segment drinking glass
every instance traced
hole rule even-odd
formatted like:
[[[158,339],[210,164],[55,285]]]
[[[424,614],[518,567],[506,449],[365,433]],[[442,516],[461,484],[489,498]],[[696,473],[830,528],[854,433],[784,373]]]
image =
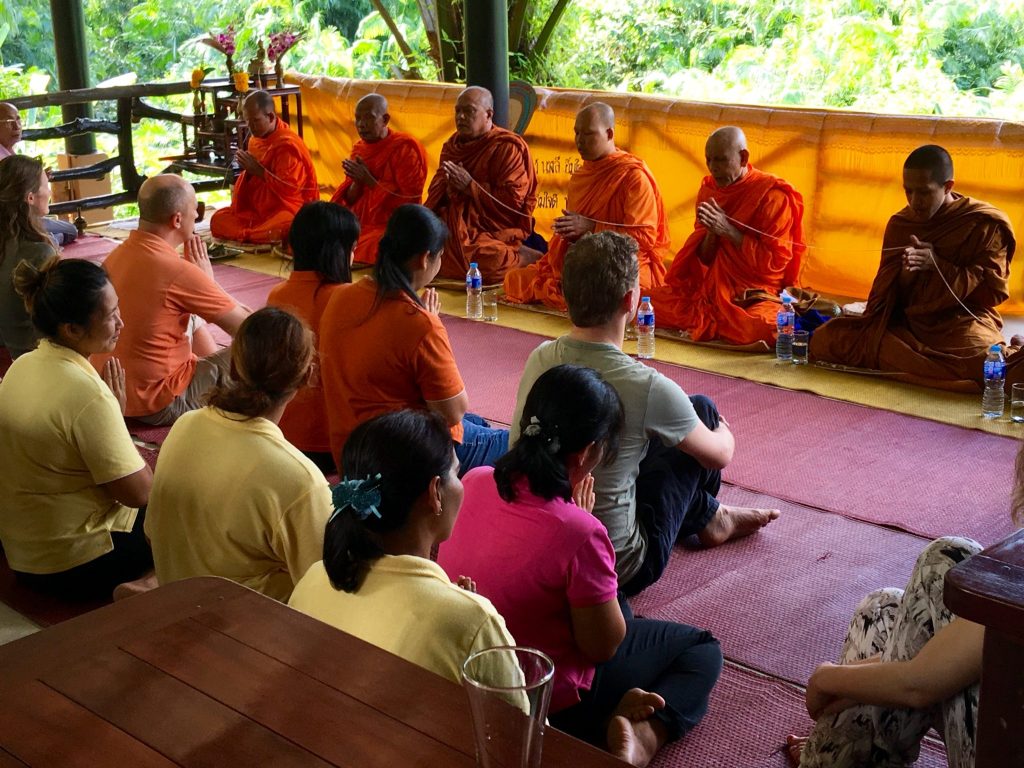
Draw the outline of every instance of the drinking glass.
[[[792,345],[792,360],[794,365],[806,365],[808,361],[809,331],[804,330],[794,331]]]

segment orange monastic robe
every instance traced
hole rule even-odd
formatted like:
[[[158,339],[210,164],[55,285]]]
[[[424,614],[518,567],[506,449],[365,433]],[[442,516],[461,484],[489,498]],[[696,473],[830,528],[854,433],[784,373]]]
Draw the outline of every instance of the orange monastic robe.
[[[1009,267],[1016,245],[1011,223],[1003,212],[987,203],[955,194],[952,202],[943,205],[927,222],[913,219],[906,208],[891,217],[885,230],[880,266],[873,282],[863,317],[837,317],[815,331],[810,349],[812,359],[855,367],[894,372],[896,379],[942,389],[968,392],[980,390],[983,382],[983,361],[990,345],[1003,342],[1001,317],[995,308],[1008,298]],[[939,270],[907,271],[903,265],[903,250],[911,244],[911,235],[932,245]],[[1007,376],[1009,381],[1018,381],[1020,361],[1011,356]]]
[[[532,232],[537,181],[527,142],[513,132],[495,126],[480,138],[466,141],[456,133],[445,142],[440,155],[440,163],[451,161],[464,167],[475,180],[465,192],[449,192],[446,176],[441,166],[430,183],[426,204],[447,224],[450,235],[443,254],[440,276],[452,279],[464,279],[470,262],[477,262],[485,284],[500,283],[508,269],[518,264],[520,244]]]
[[[596,220],[594,231],[613,230],[632,236],[639,243],[640,283],[645,292],[662,284],[666,273],[665,260],[669,255],[670,239],[665,211],[658,185],[645,163],[639,158],[625,151],[618,150],[599,160],[586,162],[571,177],[568,189],[567,210]],[[541,303],[560,310],[566,310],[561,284],[565,256],[570,243],[556,233],[552,238],[547,254],[535,264],[524,268],[511,270],[505,277],[504,289],[507,300],[520,303]]]
[[[368,264],[375,263],[379,241],[394,210],[404,204],[417,204],[421,202],[427,170],[427,160],[425,150],[418,140],[407,134],[389,130],[387,137],[375,142],[358,141],[353,148],[352,157],[362,159],[377,182],[376,186],[365,189],[359,198],[349,206],[345,200],[345,194],[354,182],[348,178],[340,185],[332,198],[333,202],[350,207],[360,221],[360,234],[354,257],[355,261]]]
[[[255,243],[267,243],[286,239],[293,218],[304,203],[319,200],[319,190],[314,166],[308,150],[300,137],[292,131],[284,121],[278,119],[276,129],[265,138],[250,136],[247,150],[267,170],[263,178],[244,171],[240,174],[233,190],[231,206],[217,211],[211,219],[211,233],[215,238]]]
[[[744,234],[740,247],[725,237],[719,237],[710,267],[699,259],[699,248],[708,232],[699,222],[670,265],[665,287],[651,291],[658,326],[686,330],[694,341],[717,339],[739,345],[774,341],[777,304],[765,300],[741,307],[734,302],[748,289],[759,289],[777,295],[784,286],[797,284],[805,246],[802,227],[803,201],[802,195],[784,180],[748,165],[747,173],[739,180],[721,189],[710,175],[704,178],[697,196],[697,205],[714,198]]]

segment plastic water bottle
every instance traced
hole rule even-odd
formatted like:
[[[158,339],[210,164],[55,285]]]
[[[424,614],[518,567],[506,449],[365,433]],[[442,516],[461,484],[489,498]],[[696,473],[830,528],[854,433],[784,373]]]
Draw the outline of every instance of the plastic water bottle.
[[[782,305],[777,314],[777,330],[776,353],[777,360],[787,362],[792,361],[792,345],[795,326],[795,313],[792,307],[792,297],[787,294],[782,295]]]
[[[982,410],[984,418],[989,419],[1001,418],[1004,412],[1005,398],[1004,386],[1005,374],[1005,361],[999,344],[994,344],[990,348],[984,363],[984,375],[985,385],[982,403]]]
[[[641,359],[652,359],[655,354],[655,313],[649,297],[642,297],[637,314],[637,357]]]
[[[479,320],[483,320],[482,283],[482,276],[479,270],[476,262],[471,262],[466,277],[466,319]]]

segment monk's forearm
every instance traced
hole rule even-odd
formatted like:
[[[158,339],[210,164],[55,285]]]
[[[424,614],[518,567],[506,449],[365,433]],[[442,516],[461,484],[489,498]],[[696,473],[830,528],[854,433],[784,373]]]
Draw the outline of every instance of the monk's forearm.
[[[717,238],[714,233],[708,231],[698,247],[698,257],[701,262],[707,266],[709,266],[714,262],[717,251]]]

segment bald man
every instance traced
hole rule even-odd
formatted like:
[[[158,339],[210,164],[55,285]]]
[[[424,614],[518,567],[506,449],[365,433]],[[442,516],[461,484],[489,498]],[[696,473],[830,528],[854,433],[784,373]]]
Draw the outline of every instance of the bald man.
[[[912,151],[903,165],[902,181],[908,205],[890,218],[884,233],[879,269],[871,288],[863,316],[835,319],[815,331],[809,352],[814,360],[895,373],[898,379],[931,387],[966,392],[979,391],[983,385],[983,362],[990,345],[1003,342],[1001,318],[996,307],[1008,298],[1009,267],[1015,248],[1015,237],[1008,216],[992,205],[954,192],[953,162],[948,152],[938,145],[925,145]],[[1008,366],[1008,381],[1019,380],[1024,367],[1012,357]]]
[[[505,276],[504,289],[507,300],[520,303],[541,303],[563,311],[567,310],[561,284],[565,255],[570,245],[586,234],[608,230],[620,232],[633,238],[639,245],[640,284],[644,293],[662,284],[666,273],[665,262],[670,255],[670,238],[664,206],[656,180],[642,159],[615,147],[615,113],[609,105],[598,102],[582,108],[574,121],[575,142],[584,165],[570,178],[566,210],[554,222],[554,234],[547,253],[535,264],[512,270]]]
[[[706,141],[705,158],[709,173],[698,188],[695,229],[673,260],[664,287],[651,292],[659,326],[686,330],[694,341],[718,340],[737,345],[774,342],[778,303],[764,299],[765,295],[778,295],[785,286],[797,284],[805,246],[802,227],[803,201],[801,194],[781,178],[754,168],[750,163],[746,138],[741,128],[730,126],[716,129]],[[751,300],[748,293],[763,298]]]
[[[287,123],[277,117],[273,97],[265,91],[253,91],[245,100],[242,111],[249,133],[246,149],[238,150],[236,157],[242,169],[232,193],[232,205],[216,211],[211,220],[211,232],[215,238],[251,243],[266,243],[286,241],[293,217],[304,203],[319,200],[319,187],[311,157],[302,139],[290,129]]]
[[[331,201],[350,208],[360,221],[360,235],[354,254],[355,261],[368,264],[375,263],[379,241],[393,211],[402,204],[421,202],[427,170],[426,153],[419,141],[409,135],[391,129],[387,101],[381,94],[368,94],[360,99],[355,108],[355,123],[360,139],[353,147],[352,156],[341,163],[346,177]]]
[[[22,140],[22,124],[19,112],[14,106],[6,102],[0,102],[0,160],[13,155],[15,144]],[[76,239],[78,232],[76,227],[71,223],[57,219],[43,218],[45,228],[57,246],[67,245]]]
[[[145,181],[139,191],[139,227],[107,257],[104,266],[118,295],[124,327],[112,355],[120,360],[126,372],[126,415],[154,425],[170,425],[183,413],[202,406],[204,396],[229,375],[230,349],[219,350],[203,321],[215,323],[233,337],[248,312],[216,283],[205,245],[193,231],[198,212],[195,193],[190,184],[177,175],[158,175]],[[110,355],[92,357],[98,371]],[[176,249],[183,246],[183,258]]]
[[[471,262],[478,263],[485,284],[500,283],[509,269],[519,264],[519,247],[534,227],[532,214],[536,203],[536,176],[527,143],[515,133],[493,125],[493,100],[489,91],[479,87],[468,87],[458,96],[455,108],[456,131],[442,146],[439,169],[429,185],[426,203],[447,225],[450,234],[442,257],[440,277],[463,280]]]

